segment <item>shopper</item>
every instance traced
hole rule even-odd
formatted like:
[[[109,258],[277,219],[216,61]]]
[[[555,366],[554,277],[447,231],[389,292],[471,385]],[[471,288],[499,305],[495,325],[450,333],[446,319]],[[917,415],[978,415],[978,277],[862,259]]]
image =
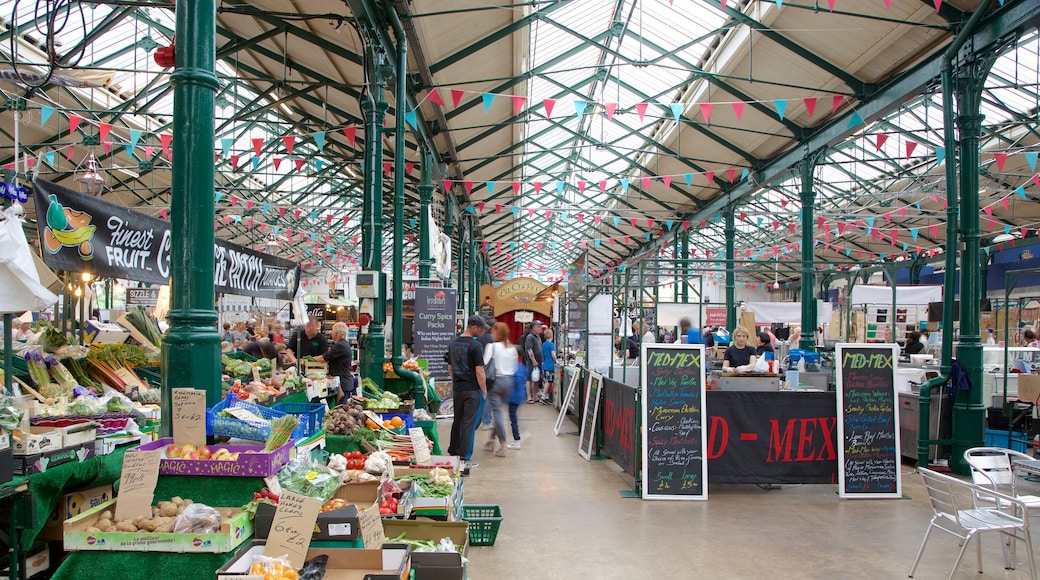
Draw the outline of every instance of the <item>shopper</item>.
[[[687,344],[701,344],[701,333],[699,329],[692,326],[688,317],[682,317],[679,322],[679,334],[678,338],[680,343]]]
[[[301,328],[297,328],[287,344],[287,359],[292,364],[297,364],[299,360],[307,356],[315,357],[325,354],[329,349],[328,340],[324,334],[319,332],[318,321],[313,318],[309,318],[306,324]]]
[[[703,341],[707,348],[709,352],[714,348],[715,344],[714,332],[715,330],[713,326],[708,326],[704,328],[703,337]]]
[[[921,341],[921,334],[918,332],[912,332],[905,342],[903,352],[908,355],[914,354],[918,354],[924,351],[925,346]]]
[[[249,335],[246,331],[244,323],[240,322],[236,322],[232,327],[230,334],[230,341],[236,348],[240,349],[250,340]]]
[[[539,399],[542,404],[550,405],[553,391],[555,368],[558,363],[556,344],[553,342],[554,334],[551,329],[546,329],[543,334],[544,340],[542,344],[543,359],[542,368],[542,393]]]
[[[314,357],[315,361],[328,363],[328,376],[339,377],[340,387],[337,393],[329,397],[330,406],[346,397],[349,392],[353,390],[353,378],[351,373],[352,355],[350,344],[346,339],[347,335],[347,325],[343,322],[336,322],[332,329],[332,343],[325,354]]]
[[[522,348],[518,344],[513,352],[517,362],[516,370],[513,379],[513,388],[511,396],[509,400],[509,414],[513,441],[506,448],[517,450],[521,449],[521,438],[519,429],[518,414],[518,408],[524,403],[527,396],[527,368],[523,361],[523,355]]]
[[[274,345],[268,338],[262,338],[257,340],[249,341],[242,346],[241,351],[258,359],[262,358],[269,359],[277,359],[278,355]]]
[[[285,343],[284,331],[283,327],[281,323],[275,323],[270,325],[268,329],[268,336],[273,342],[283,344]]]
[[[222,342],[226,342],[230,345],[234,344],[234,339],[231,332],[232,326],[231,322],[223,322],[223,329]]]
[[[536,320],[531,323],[531,330],[523,344],[526,360],[525,360],[528,372],[527,390],[528,392],[528,403],[533,404],[538,402],[538,392],[540,384],[541,367],[543,360],[542,343],[541,336],[544,329],[544,324],[540,321]]]
[[[33,334],[30,323],[26,321],[21,321],[14,335],[13,339],[20,341],[26,341],[32,338]]]
[[[446,355],[449,372],[452,378],[454,413],[448,450],[448,455],[457,455],[463,459],[462,469],[464,473],[479,464],[471,462],[472,448],[476,424],[480,416],[487,393],[484,370],[484,354],[477,337],[488,328],[483,318],[478,315],[472,315],[468,319],[462,334],[456,337],[449,345]]]
[[[757,335],[758,346],[757,344],[756,355],[761,356],[766,356],[767,359],[771,358],[774,348],[772,344],[770,333],[762,332]],[[769,356],[765,355],[770,352]]]
[[[478,340],[486,352],[489,345],[494,342],[490,328],[495,324],[494,318],[489,319],[485,318],[485,322],[489,329],[479,336]],[[491,404],[485,404],[481,419],[481,429],[493,429]],[[492,392],[494,388],[494,377],[486,376],[486,381],[488,393]],[[487,364],[486,358],[484,363]]]
[[[491,330],[493,341],[486,346],[484,358],[485,369],[492,358],[494,362],[495,376],[493,383],[488,383],[489,394],[488,402],[485,406],[490,408],[493,419],[493,430],[484,446],[485,450],[493,451],[496,456],[506,456],[506,441],[505,420],[506,406],[507,402],[512,396],[514,384],[513,378],[519,361],[515,348],[509,341],[509,326],[502,323],[495,323]]]
[[[642,324],[642,326],[644,333],[642,336],[641,343],[654,344],[657,342],[654,334],[651,328],[650,324],[644,321]]]
[[[1040,346],[1040,341],[1037,340],[1037,336],[1034,330],[1030,328],[1026,328],[1023,332],[1023,346],[1034,348]]]
[[[749,336],[748,332],[742,328],[737,327],[732,336],[733,343],[727,348],[724,354],[723,367],[723,372],[750,372],[754,370],[757,357],[755,348],[747,344]]]

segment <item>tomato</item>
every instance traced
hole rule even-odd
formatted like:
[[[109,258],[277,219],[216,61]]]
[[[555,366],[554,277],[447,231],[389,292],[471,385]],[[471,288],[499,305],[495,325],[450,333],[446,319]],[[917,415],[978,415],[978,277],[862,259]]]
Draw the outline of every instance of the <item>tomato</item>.
[[[350,455],[352,459],[361,459],[363,455],[360,451],[352,451]]]

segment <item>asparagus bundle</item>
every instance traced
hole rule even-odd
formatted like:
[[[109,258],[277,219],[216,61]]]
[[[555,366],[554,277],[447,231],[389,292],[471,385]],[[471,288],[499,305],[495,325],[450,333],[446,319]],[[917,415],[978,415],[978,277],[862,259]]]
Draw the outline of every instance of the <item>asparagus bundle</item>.
[[[272,451],[278,449],[290,440],[293,432],[299,424],[299,419],[295,416],[290,414],[274,419],[271,423],[271,433],[266,442],[265,447],[265,451]]]

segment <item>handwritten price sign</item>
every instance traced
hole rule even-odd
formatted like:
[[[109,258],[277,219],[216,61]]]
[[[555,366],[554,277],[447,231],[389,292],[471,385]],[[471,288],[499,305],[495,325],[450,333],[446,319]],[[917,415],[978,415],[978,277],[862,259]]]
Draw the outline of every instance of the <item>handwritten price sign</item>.
[[[294,568],[299,569],[303,567],[321,504],[320,500],[289,492],[282,492],[272,525],[271,532],[264,550],[264,555],[276,557],[287,554]]]
[[[206,391],[189,388],[177,388],[171,390],[172,398],[172,415],[174,441],[179,445],[190,444],[201,446],[206,444],[205,418],[206,408]]]
[[[158,477],[161,450],[127,452],[124,456],[119,488],[119,497],[116,507],[116,520],[131,519],[138,516],[151,517],[151,506]]]

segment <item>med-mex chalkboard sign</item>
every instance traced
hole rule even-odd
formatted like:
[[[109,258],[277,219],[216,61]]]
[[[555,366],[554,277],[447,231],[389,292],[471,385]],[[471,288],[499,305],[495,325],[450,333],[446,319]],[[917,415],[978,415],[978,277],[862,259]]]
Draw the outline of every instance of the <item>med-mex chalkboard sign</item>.
[[[899,346],[894,344],[838,344],[835,350],[837,357],[837,387],[839,494],[842,498],[901,498],[900,445],[898,423],[898,399],[896,381]]]
[[[641,350],[643,431],[642,436],[642,487],[644,499],[707,499],[707,476],[706,443],[704,434],[705,392],[704,345],[683,344],[643,344]]]

